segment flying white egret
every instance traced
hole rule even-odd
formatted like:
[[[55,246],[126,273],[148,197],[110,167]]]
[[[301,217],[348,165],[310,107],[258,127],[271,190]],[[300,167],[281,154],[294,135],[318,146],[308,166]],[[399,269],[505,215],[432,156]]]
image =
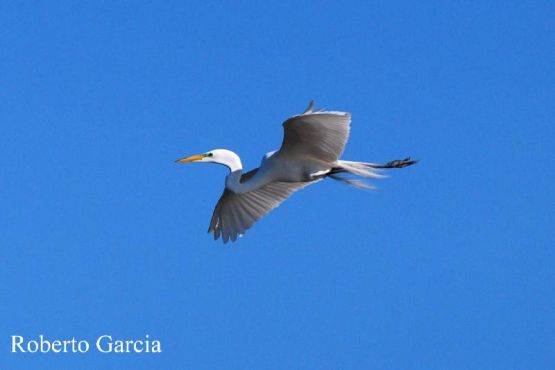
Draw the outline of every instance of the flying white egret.
[[[347,112],[313,110],[315,102],[311,101],[308,107],[302,114],[293,116],[284,122],[284,138],[280,149],[265,154],[259,167],[244,174],[241,161],[238,155],[230,150],[218,149],[176,160],[179,163],[197,162],[202,163],[215,163],[227,166],[231,172],[226,176],[225,189],[214,210],[208,231],[213,233],[215,241],[222,235],[223,242],[234,241],[255,223],[296,191],[327,177],[361,188],[372,187],[359,180],[343,177],[346,173],[355,177],[374,178],[382,177],[377,169],[400,168],[412,165],[417,162],[408,158],[381,164],[339,160],[349,136],[351,117]]]

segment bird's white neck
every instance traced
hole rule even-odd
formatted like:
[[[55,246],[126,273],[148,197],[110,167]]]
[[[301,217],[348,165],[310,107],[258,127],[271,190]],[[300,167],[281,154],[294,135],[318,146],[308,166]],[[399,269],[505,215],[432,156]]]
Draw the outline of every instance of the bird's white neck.
[[[205,161],[213,162],[227,166],[231,170],[229,172],[242,171],[242,164],[239,156],[235,153],[229,150],[225,149],[216,149],[211,151],[212,157]]]
[[[209,161],[224,165],[229,168],[230,172],[226,179],[226,188],[236,193],[245,193],[258,188],[267,182],[265,176],[257,176],[259,173],[252,177],[248,181],[240,182],[243,171],[242,163],[239,156],[235,153],[229,150],[223,149],[217,149],[210,152],[214,155],[207,160]]]
[[[264,185],[268,182],[266,178],[258,173],[244,182],[241,182],[242,170],[238,170],[230,173],[226,178],[226,188],[234,192],[239,194],[248,192],[259,188]]]

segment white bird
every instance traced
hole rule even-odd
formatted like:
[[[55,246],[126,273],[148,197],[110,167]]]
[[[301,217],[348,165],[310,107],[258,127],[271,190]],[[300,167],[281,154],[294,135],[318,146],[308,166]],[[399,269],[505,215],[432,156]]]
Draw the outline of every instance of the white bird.
[[[417,162],[408,158],[380,164],[340,160],[350,133],[351,114],[344,112],[319,110],[313,111],[315,102],[311,101],[308,107],[302,114],[293,116],[284,122],[284,138],[280,149],[264,155],[260,167],[244,173],[241,161],[238,155],[230,150],[218,149],[176,160],[179,163],[197,162],[202,163],[215,163],[227,166],[230,171],[226,178],[224,191],[214,210],[208,231],[213,233],[215,241],[222,235],[223,242],[234,241],[256,222],[290,196],[294,192],[328,177],[361,188],[372,188],[360,180],[342,177],[346,174],[361,178],[377,178],[382,177],[377,169],[406,167]]]

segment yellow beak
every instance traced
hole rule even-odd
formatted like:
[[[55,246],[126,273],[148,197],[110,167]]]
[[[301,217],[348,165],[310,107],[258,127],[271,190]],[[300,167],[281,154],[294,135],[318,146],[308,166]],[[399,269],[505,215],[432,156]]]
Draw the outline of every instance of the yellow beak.
[[[185,163],[197,161],[202,159],[205,156],[198,154],[200,155],[195,155],[188,157],[182,158],[175,161],[177,163]]]

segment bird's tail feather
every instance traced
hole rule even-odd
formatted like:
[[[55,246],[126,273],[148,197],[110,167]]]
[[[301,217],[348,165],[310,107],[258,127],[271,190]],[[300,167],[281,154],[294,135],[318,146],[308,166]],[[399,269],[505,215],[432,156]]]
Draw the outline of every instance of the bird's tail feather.
[[[361,162],[354,161],[338,160],[337,173],[346,172],[359,176],[366,178],[380,178],[387,177],[375,168],[379,165],[373,163]],[[334,172],[335,168],[331,171]]]
[[[333,174],[328,176],[333,179],[341,182],[347,185],[348,185],[361,189],[367,189],[374,190],[376,187],[369,183],[364,181],[365,180],[352,179],[346,178],[339,175]]]
[[[378,165],[371,163],[352,161],[339,160],[337,163],[337,167],[334,167],[328,174],[329,177],[342,183],[362,189],[376,189],[373,185],[368,183],[361,179],[346,178],[341,174],[350,174],[364,178],[382,178],[387,177],[374,167]]]
[[[369,189],[374,189],[374,186],[359,179],[353,179],[342,176],[344,174],[348,174],[364,178],[382,178],[387,176],[382,174],[380,170],[383,169],[402,168],[413,165],[418,162],[408,157],[403,159],[391,161],[384,164],[339,160],[337,162],[337,166],[333,167],[331,171],[325,175],[334,179],[358,188]]]

